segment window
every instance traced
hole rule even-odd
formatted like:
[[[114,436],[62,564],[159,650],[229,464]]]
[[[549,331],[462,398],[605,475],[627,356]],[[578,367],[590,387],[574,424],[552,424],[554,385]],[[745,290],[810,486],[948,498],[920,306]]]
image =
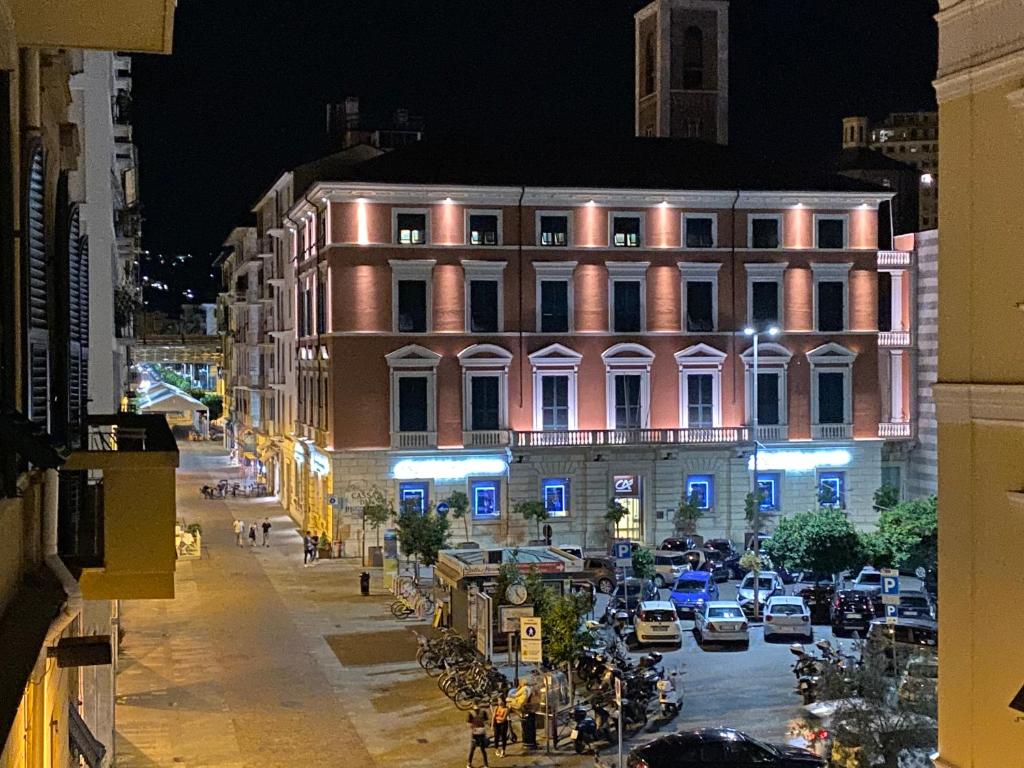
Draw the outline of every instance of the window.
[[[635,429],[643,426],[642,414],[643,410],[642,393],[642,376],[638,374],[614,374],[614,429]]]
[[[330,330],[327,323],[327,308],[328,304],[327,287],[327,278],[326,271],[321,271],[318,277],[316,288],[316,323],[317,321],[316,333],[321,334],[326,333]]]
[[[688,332],[710,332],[717,329],[718,296],[718,273],[721,263],[695,263],[685,262],[679,264],[683,285],[682,289],[683,305],[682,328]]]
[[[783,241],[782,236],[782,217],[778,214],[751,214],[748,218],[748,247],[756,249],[775,249],[780,248]]]
[[[431,285],[434,260],[391,260],[392,275],[393,327],[397,333],[424,333],[431,331],[431,319],[432,297]]]
[[[641,237],[642,227],[642,214],[611,213],[612,243],[613,247],[640,247],[642,243]]]
[[[758,484],[761,494],[761,501],[760,508],[765,511],[777,511],[781,509],[781,477],[779,473],[762,473],[758,472]]]
[[[541,409],[541,429],[545,431],[569,429],[569,375],[543,375],[541,379],[542,394]]]
[[[502,430],[507,427],[507,372],[512,356],[507,350],[492,344],[478,344],[468,347],[458,354],[458,359],[463,371],[463,429],[469,432]]]
[[[713,400],[714,378],[709,372],[699,374],[690,374],[686,375],[687,393],[687,427],[714,427],[714,404]]]
[[[709,509],[713,507],[714,503],[714,475],[689,475],[686,481],[686,497],[688,500],[696,496],[696,501],[699,509]]]
[[[646,427],[649,413],[650,384],[649,380],[654,354],[647,348],[635,343],[621,343],[613,346],[601,354],[606,366],[607,429],[634,429]]]
[[[425,482],[402,482],[399,486],[399,511],[404,511],[411,508],[411,510],[423,514],[428,507],[429,499],[429,484]]]
[[[748,277],[747,299],[748,303],[748,323],[760,327],[771,324],[782,326],[783,320],[782,312],[783,302],[783,280],[787,263],[749,263],[745,265]]]
[[[683,88],[687,90],[699,90],[704,87],[703,82],[704,55],[703,50],[703,33],[697,26],[690,26],[684,31],[683,46]]]
[[[398,432],[423,432],[428,431],[428,380],[426,376],[417,376],[407,375],[398,380],[398,411],[399,415],[398,426]]]
[[[435,443],[436,421],[436,367],[442,356],[418,345],[408,345],[385,356],[391,372],[391,386],[390,391],[392,444],[396,447],[427,447]],[[312,389],[310,381],[307,385],[307,393]]]
[[[827,429],[815,429],[821,425],[852,425],[852,366],[857,354],[839,344],[829,343],[808,352],[807,357],[811,366],[811,375],[812,437],[844,437],[843,430],[838,430],[833,426]]]
[[[533,266],[537,277],[536,305],[537,309],[536,326],[539,333],[567,333],[571,331],[573,294],[573,275],[577,262],[534,262]]]
[[[759,425],[780,425],[780,374],[772,372],[764,373],[758,372],[757,415]]]
[[[656,78],[656,54],[655,37],[653,32],[649,32],[645,37],[644,54],[644,62],[643,91],[642,95],[648,95],[654,93]]]
[[[683,214],[684,244],[686,248],[712,248],[716,246],[717,234],[717,217],[712,214]]]
[[[466,303],[467,333],[496,333],[502,331],[503,297],[502,284],[505,261],[463,260],[462,264],[466,280]]]
[[[815,229],[815,247],[821,249],[843,249],[848,247],[847,236],[847,216],[832,216],[814,215]]]
[[[817,376],[818,392],[818,424],[840,424],[845,423],[844,392],[844,377],[842,373],[836,372],[819,372]]]
[[[885,271],[879,271],[877,276],[878,284],[878,330],[884,332],[893,330],[893,304],[892,300],[893,292],[893,282],[892,273]]]
[[[709,428],[721,426],[720,390],[721,372],[726,354],[705,344],[698,344],[676,353],[675,358],[680,371],[680,423],[683,428]]]
[[[473,518],[496,518],[500,516],[500,480],[470,480],[470,499]]]
[[[845,507],[845,472],[820,472],[818,476],[818,502],[820,507],[832,507],[841,508]]]
[[[396,243],[403,245],[422,245],[428,243],[427,226],[427,213],[420,211],[406,211],[396,210],[394,227]]]
[[[469,429],[474,431],[497,430],[501,428],[501,407],[500,400],[501,380],[498,374],[471,374],[470,379]]]
[[[467,241],[470,245],[481,246],[493,246],[500,245],[500,213],[496,212],[468,212],[468,234]]]
[[[815,314],[816,330],[823,332],[836,332],[846,330],[848,314],[848,277],[852,263],[843,264],[812,264],[815,287]]]
[[[614,333],[635,333],[644,331],[646,308],[646,272],[650,262],[606,262],[609,276],[609,290],[610,330]]]
[[[541,497],[550,517],[564,517],[568,515],[570,507],[570,479],[564,478],[546,478],[541,481]]]
[[[542,246],[563,247],[569,245],[569,217],[567,213],[537,212],[537,221],[538,244]]]
[[[758,422],[760,427],[782,427],[788,423],[787,400],[787,368],[792,356],[786,348],[776,343],[763,342],[759,343],[758,365],[757,396]],[[753,366],[753,350],[752,345],[741,354],[745,368],[745,410],[748,424],[752,422]],[[786,439],[784,430],[769,428],[770,438],[761,435],[761,439]]]
[[[538,431],[563,431],[576,429],[576,384],[578,367],[581,360],[581,355],[559,344],[552,344],[529,355],[533,371],[533,395],[534,413],[533,430]]]

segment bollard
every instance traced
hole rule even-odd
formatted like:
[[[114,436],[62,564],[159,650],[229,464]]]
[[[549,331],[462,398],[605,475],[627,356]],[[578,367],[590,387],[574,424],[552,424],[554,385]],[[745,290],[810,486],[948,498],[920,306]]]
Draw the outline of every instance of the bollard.
[[[359,575],[360,594],[364,596],[368,596],[370,592],[370,574],[364,571]]]

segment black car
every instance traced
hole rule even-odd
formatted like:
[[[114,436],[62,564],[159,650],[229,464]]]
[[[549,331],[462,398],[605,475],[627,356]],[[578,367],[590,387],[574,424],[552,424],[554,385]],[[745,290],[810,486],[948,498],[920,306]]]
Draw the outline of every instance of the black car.
[[[681,538],[677,537],[664,539],[661,543],[658,548],[660,550],[682,552],[693,549],[699,546],[700,536],[690,536]]]
[[[930,597],[925,591],[901,591],[899,595],[898,616],[902,618],[913,618],[935,620],[934,606]]]
[[[737,551],[729,539],[720,538],[707,540],[703,543],[705,549],[717,551],[722,554],[722,565],[729,571],[729,578],[736,579],[742,578],[746,571],[740,567],[739,562],[741,557],[741,553]]]
[[[846,632],[857,631],[864,635],[871,621],[878,615],[883,615],[880,602],[876,612],[873,594],[862,590],[850,590],[837,591],[832,599],[830,613],[830,622],[834,633],[838,635]]]
[[[831,604],[836,591],[836,584],[831,574],[810,572],[802,572],[799,577],[793,589],[792,594],[802,597],[810,612],[812,622],[816,624],[825,624],[831,621]]]
[[[652,581],[639,579],[629,575],[624,584],[620,582],[610,594],[606,609],[606,613],[610,618],[616,611],[626,609],[631,617],[640,602],[660,599],[659,591]]]
[[[709,728],[677,733],[664,736],[630,751],[627,761],[628,768],[738,768],[755,765],[761,768],[824,768],[827,764],[826,760],[800,748],[762,742],[742,732],[725,728]]]

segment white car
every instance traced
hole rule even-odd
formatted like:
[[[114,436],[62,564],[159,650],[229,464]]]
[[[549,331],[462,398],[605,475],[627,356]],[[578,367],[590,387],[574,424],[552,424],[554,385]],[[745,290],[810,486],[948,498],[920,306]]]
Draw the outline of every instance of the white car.
[[[771,636],[788,635],[798,636],[808,643],[813,642],[813,631],[809,609],[800,596],[772,596],[765,607],[764,624],[764,635],[766,639]]]
[[[682,635],[679,624],[677,612],[673,604],[667,601],[642,601],[639,606],[634,618],[634,629],[638,643],[661,644],[673,644],[681,646],[682,642]]]
[[[880,571],[870,566],[866,566],[860,572],[855,579],[853,585],[853,589],[860,590],[880,590],[882,585],[882,579]]]
[[[681,573],[689,569],[689,563],[681,553],[672,551],[654,550],[653,554],[655,572],[654,579],[655,584],[660,590],[675,583]]]
[[[749,637],[748,622],[740,605],[734,601],[711,601],[698,608],[694,617],[694,632],[698,645],[709,643],[742,643],[744,648],[749,647]]]
[[[759,613],[763,613],[766,603],[772,596],[785,594],[785,587],[777,573],[770,571],[760,571],[758,579],[758,601],[760,609]],[[749,572],[744,577],[737,589],[737,598],[740,604],[744,609],[748,616],[752,616],[754,612],[754,572]]]

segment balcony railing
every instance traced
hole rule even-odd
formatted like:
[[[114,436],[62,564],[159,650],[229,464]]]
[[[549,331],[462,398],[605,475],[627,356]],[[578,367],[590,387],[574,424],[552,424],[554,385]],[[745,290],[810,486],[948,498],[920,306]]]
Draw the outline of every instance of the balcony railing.
[[[512,432],[512,447],[560,447],[639,444],[725,444],[749,441],[749,429],[745,427],[711,427],[707,428],[661,429],[583,430],[543,431]]]
[[[913,437],[912,423],[908,422],[884,422],[878,424],[878,433],[880,438],[887,439],[908,439]]]
[[[757,438],[759,442],[779,442],[788,440],[788,425],[758,425],[757,430]]]
[[[912,256],[910,252],[902,251],[883,250],[877,252],[877,267],[910,267]]]
[[[429,448],[436,447],[437,443],[437,432],[398,432],[392,434],[392,448]]]
[[[476,430],[474,431],[463,431],[463,445],[467,447],[484,447],[503,446],[509,444],[509,432],[506,430]]]
[[[911,343],[911,335],[909,331],[881,331],[878,336],[878,344],[882,347],[908,347]]]
[[[853,424],[811,424],[811,438],[817,440],[847,440],[852,439],[853,433]]]

